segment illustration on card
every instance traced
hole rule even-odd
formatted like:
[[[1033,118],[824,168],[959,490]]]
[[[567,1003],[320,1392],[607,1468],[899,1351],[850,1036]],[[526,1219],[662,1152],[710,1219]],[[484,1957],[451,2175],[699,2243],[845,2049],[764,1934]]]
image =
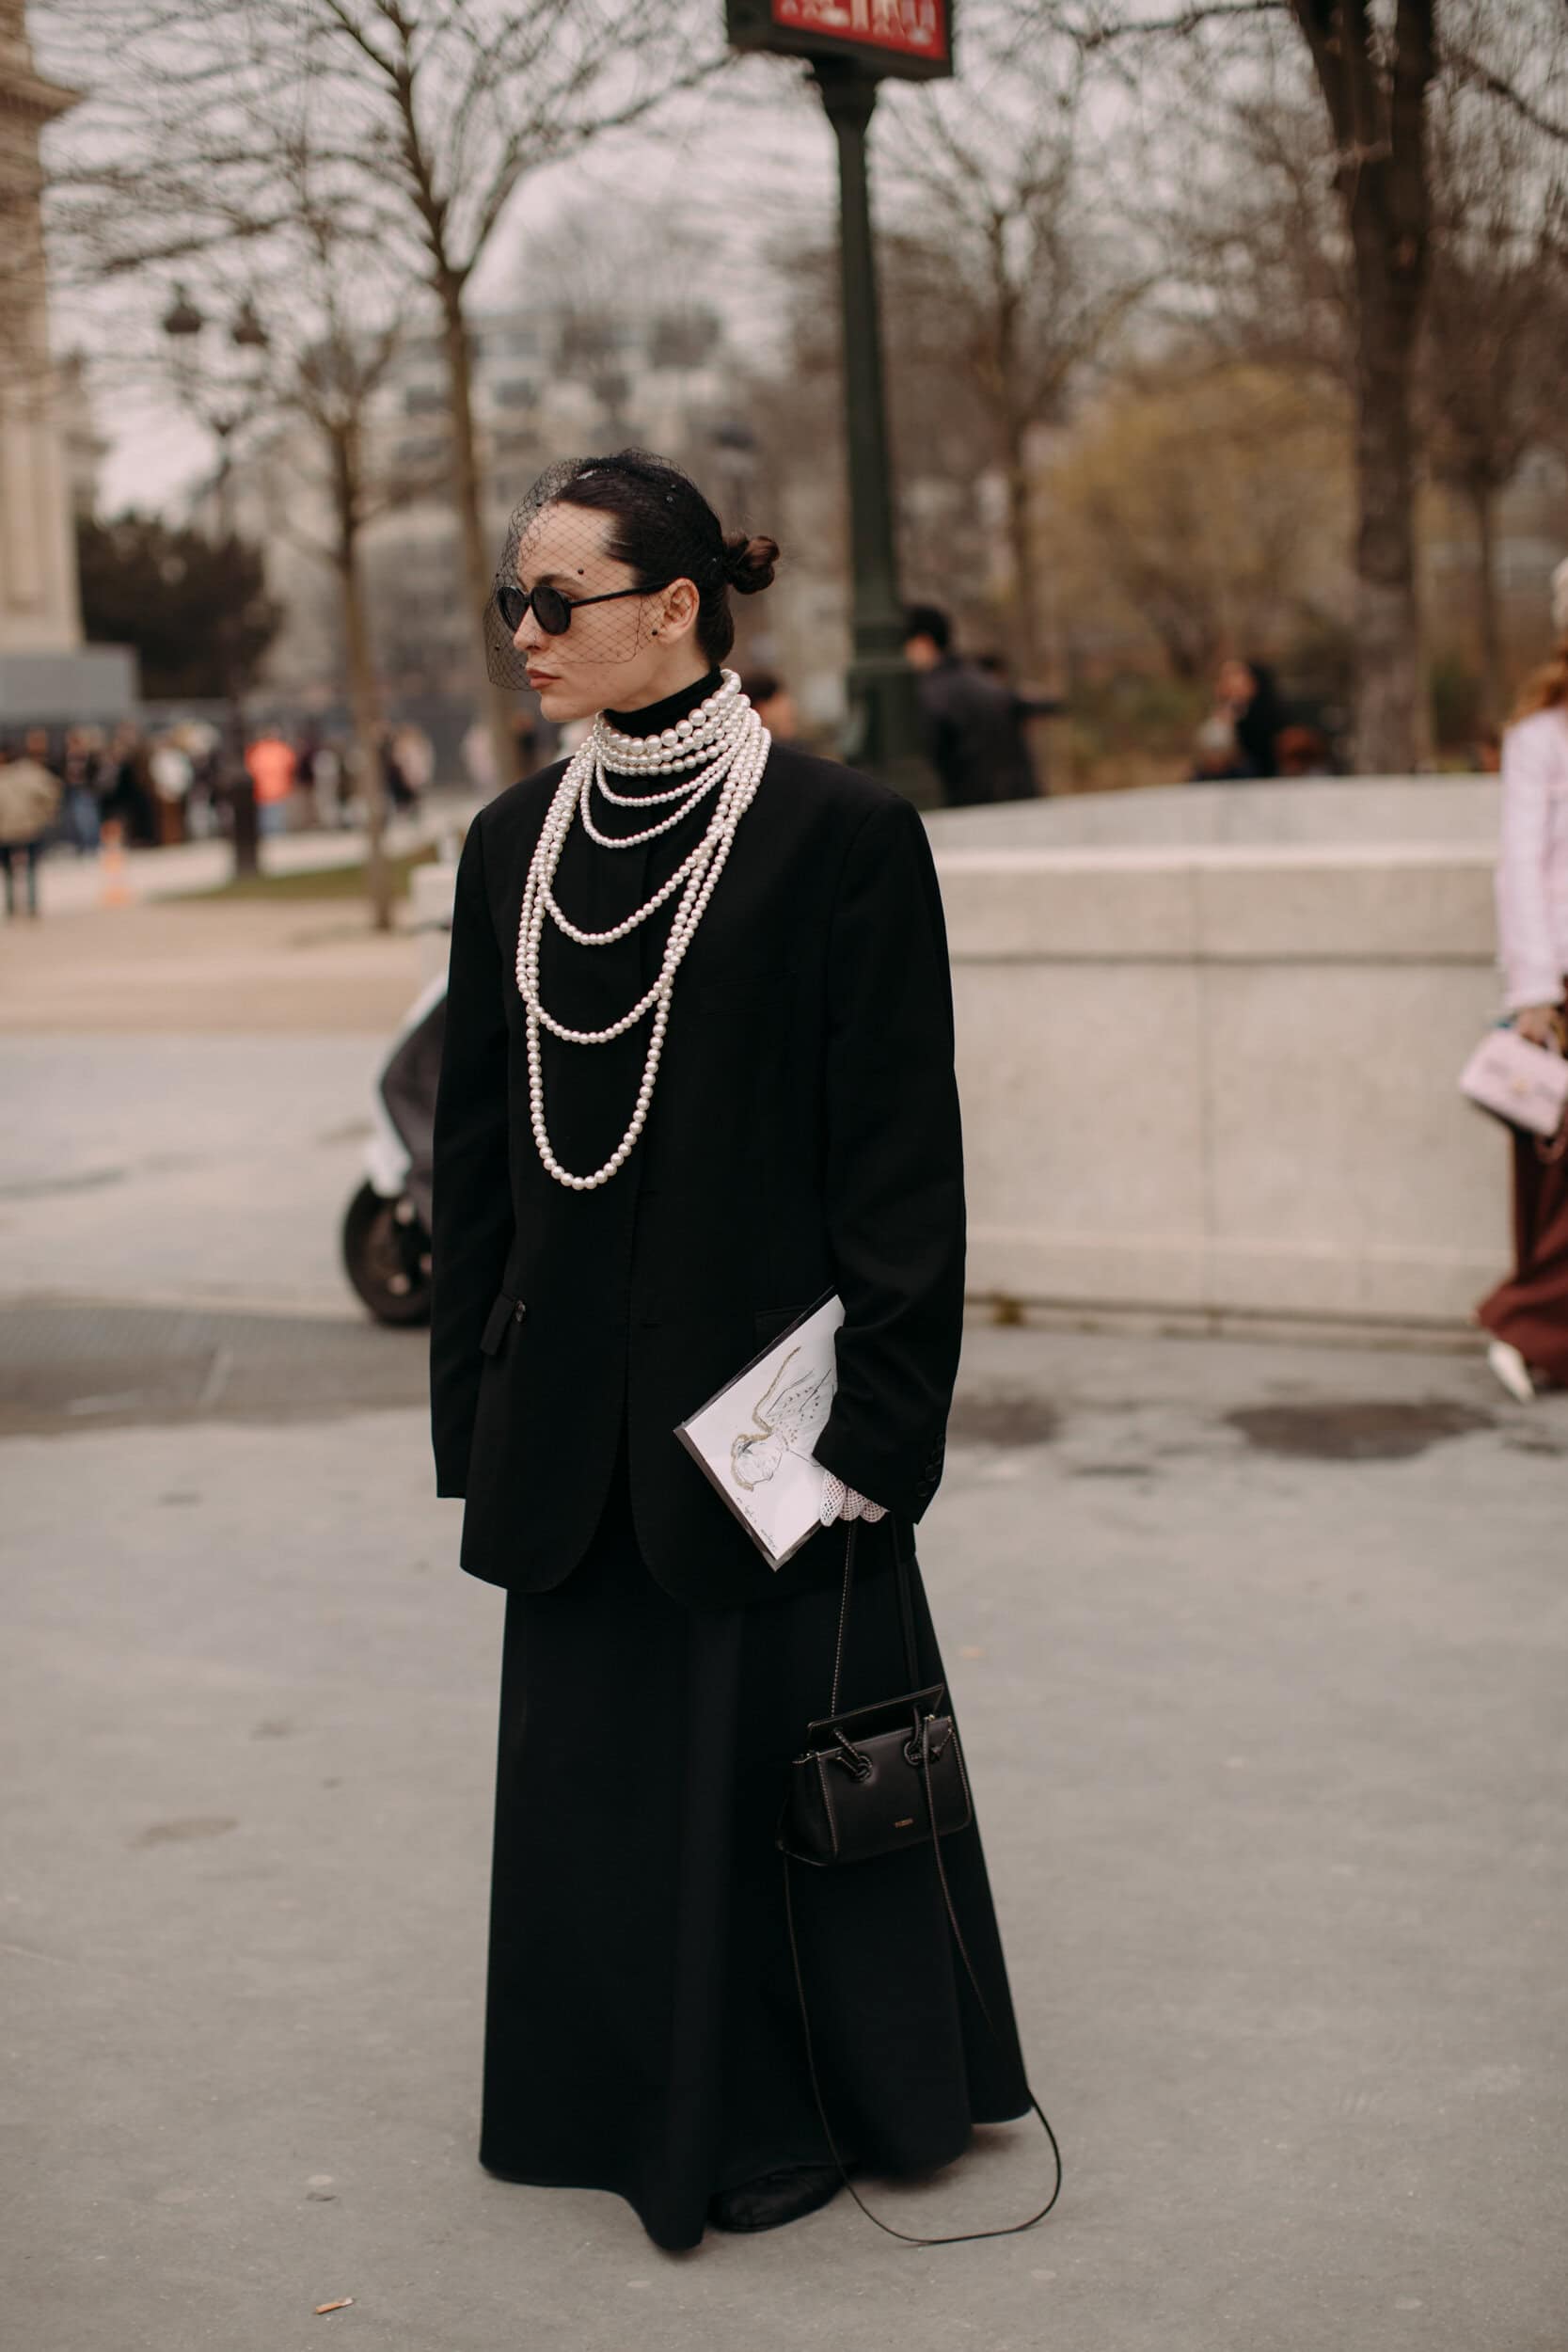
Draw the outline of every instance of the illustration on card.
[[[834,1365],[818,1373],[809,1369],[786,1384],[786,1375],[801,1350],[791,1348],[762,1396],[750,1407],[753,1428],[736,1437],[731,1449],[732,1475],[738,1486],[750,1491],[772,1479],[788,1453],[808,1459],[829,1413],[835,1389]]]

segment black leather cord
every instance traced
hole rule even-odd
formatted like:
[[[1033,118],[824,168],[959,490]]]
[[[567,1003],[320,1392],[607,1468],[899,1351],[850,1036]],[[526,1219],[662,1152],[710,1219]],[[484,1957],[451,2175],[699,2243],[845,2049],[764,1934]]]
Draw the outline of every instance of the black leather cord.
[[[1048,2201],[1029,2218],[993,2229],[932,2237],[917,2236],[892,2227],[869,2209],[854,2185],[829,2122],[822,2092],[799,1950],[789,1854],[782,1856],[786,1923],[797,1994],[800,2010],[810,2082],[824,2137],[843,2183],[864,2216],[886,2233],[909,2245],[928,2248],[1001,2237],[1033,2228],[1053,2210],[1062,2190],[1063,2168],[1059,2146],[1048,2119],[1025,2076],[1024,2086],[1029,2102],[1046,2135],[1055,2163],[1055,2182]],[[930,1775],[930,1716],[921,1722],[921,1774],[937,1879],[944,1916],[987,2030],[1004,2058],[1009,2054],[989,2010],[957,1917],[942,1855]],[[907,1564],[895,1549],[896,1585],[910,1685],[914,1690],[919,1680],[911,1598]],[[853,1571],[856,1522],[849,1522],[847,1535],[845,1574],[833,1677],[832,1713],[837,1715]]]

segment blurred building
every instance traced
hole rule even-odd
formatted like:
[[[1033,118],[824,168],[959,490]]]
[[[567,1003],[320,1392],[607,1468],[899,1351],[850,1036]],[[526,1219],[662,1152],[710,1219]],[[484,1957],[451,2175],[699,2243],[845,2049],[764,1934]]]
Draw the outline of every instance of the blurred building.
[[[119,718],[133,707],[135,690],[135,660],[126,649],[83,644],[74,550],[74,509],[84,459],[83,434],[91,434],[77,373],[55,365],[50,351],[40,203],[42,132],[77,102],[77,93],[40,75],[33,63],[23,0],[0,0],[0,721],[8,723]]]
[[[499,556],[512,512],[540,469],[559,459],[628,444],[650,447],[687,468],[727,514],[745,507],[753,466],[751,433],[735,408],[735,370],[720,319],[705,308],[597,310],[566,304],[480,314],[473,323],[472,377],[486,538]],[[449,391],[442,337],[433,331],[413,333],[370,408],[369,470],[387,509],[366,528],[363,546],[372,639],[383,685],[395,697],[467,696],[474,681],[474,630],[451,491]],[[293,422],[233,463],[227,486],[236,529],[265,548],[269,591],[286,606],[286,622],[269,655],[264,681],[276,693],[309,703],[337,689],[342,667],[332,576],[307,549],[331,538],[319,457],[308,428]],[[286,537],[275,528],[280,513],[292,519]]]

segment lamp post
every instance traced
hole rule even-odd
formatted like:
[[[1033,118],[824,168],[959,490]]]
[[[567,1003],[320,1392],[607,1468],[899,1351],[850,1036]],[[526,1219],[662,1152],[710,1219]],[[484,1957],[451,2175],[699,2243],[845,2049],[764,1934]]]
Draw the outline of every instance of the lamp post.
[[[726,0],[727,31],[735,47],[806,58],[837,142],[840,177],[840,263],[850,539],[852,655],[847,681],[849,714],[845,753],[924,805],[935,797],[934,780],[924,755],[915,682],[904,660],[876,265],[867,169],[867,135],[880,80],[891,75],[924,80],[951,75],[954,0],[894,0],[880,8],[828,6],[825,0]]]
[[[847,681],[849,710],[845,754],[923,804],[935,797],[925,756],[914,679],[903,657],[903,609],[899,590],[878,284],[867,168],[867,136],[878,92],[878,81],[854,62],[836,56],[816,56],[811,69],[837,142],[840,171],[840,268],[852,592],[852,655]]]
[[[260,377],[270,338],[248,295],[237,310],[230,328],[229,342],[242,357],[237,373],[230,381],[228,394],[203,401],[194,359],[210,321],[179,284],[172,304],[161,323],[173,346],[175,380],[184,405],[217,443],[219,456],[214,485],[219,543],[228,548],[234,538],[231,471],[233,437],[256,413]],[[235,650],[230,634],[226,633],[222,658],[225,715],[218,783],[220,794],[230,812],[236,877],[259,871],[258,824],[254,789],[245,760],[245,719]]]

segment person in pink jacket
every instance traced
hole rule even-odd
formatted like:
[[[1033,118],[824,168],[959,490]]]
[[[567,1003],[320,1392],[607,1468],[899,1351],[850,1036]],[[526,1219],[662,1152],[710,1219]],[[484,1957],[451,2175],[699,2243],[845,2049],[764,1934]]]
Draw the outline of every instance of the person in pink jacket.
[[[1503,743],[1501,832],[1496,882],[1499,948],[1509,1012],[1518,1032],[1535,1043],[1568,1051],[1568,562],[1554,572],[1552,611],[1557,641],[1552,659],[1528,680]],[[1494,1372],[1513,1396],[1527,1402],[1542,1377],[1568,1385],[1568,1158],[1562,1136],[1549,1143],[1519,1132],[1514,1144],[1514,1222],[1516,1270],[1476,1310],[1479,1322],[1493,1334],[1487,1352]]]

